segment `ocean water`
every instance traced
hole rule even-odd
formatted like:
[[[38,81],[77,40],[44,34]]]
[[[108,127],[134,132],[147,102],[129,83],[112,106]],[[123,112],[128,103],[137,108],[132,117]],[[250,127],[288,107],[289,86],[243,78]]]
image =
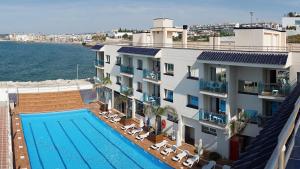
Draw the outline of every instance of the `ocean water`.
[[[32,43],[10,42],[0,42],[0,81],[41,81],[45,80],[66,79],[76,79],[77,74],[76,71],[77,64],[79,64],[79,77],[80,79],[93,77],[95,73],[94,65],[95,53],[88,48],[75,44],[64,44],[42,43]]]

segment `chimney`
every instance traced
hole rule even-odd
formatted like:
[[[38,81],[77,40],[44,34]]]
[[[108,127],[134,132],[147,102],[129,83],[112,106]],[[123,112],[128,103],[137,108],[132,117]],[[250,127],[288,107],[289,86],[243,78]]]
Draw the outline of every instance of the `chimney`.
[[[182,44],[183,48],[187,48],[187,33],[188,25],[183,25],[182,40]]]

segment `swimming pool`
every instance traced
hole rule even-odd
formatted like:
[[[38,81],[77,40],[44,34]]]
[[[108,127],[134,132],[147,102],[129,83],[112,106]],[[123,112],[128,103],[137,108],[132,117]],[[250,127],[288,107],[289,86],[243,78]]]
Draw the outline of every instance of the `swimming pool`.
[[[86,109],[72,111],[44,113],[40,114],[21,114],[22,125],[28,152],[31,166],[32,169],[59,169],[64,168],[77,169],[108,169],[112,168],[117,169],[138,169],[142,168],[147,169],[156,169],[160,168],[167,169],[172,168],[159,160],[133,143],[100,120]]]

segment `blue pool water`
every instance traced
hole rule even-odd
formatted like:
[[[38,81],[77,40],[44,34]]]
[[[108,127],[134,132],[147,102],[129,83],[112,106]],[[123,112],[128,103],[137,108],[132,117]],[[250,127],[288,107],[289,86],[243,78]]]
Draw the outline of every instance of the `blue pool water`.
[[[171,168],[171,167],[161,162],[156,158],[139,147],[118,133],[116,131],[93,115],[91,112],[86,109],[79,110],[62,112],[55,112],[39,114],[21,114],[21,118],[31,166],[32,169],[61,169],[65,168],[76,169],[86,169],[90,168],[95,169],[108,169],[112,168],[117,169],[138,169],[142,168],[146,169]]]

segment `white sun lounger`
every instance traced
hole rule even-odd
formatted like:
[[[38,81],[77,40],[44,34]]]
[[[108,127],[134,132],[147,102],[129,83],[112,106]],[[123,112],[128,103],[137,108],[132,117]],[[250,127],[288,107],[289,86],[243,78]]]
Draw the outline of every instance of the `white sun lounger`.
[[[116,114],[112,114],[108,116],[107,115],[107,119],[115,118],[119,116]]]
[[[178,161],[179,163],[182,159],[183,158],[188,156],[189,154],[189,152],[185,150],[175,156],[173,157],[172,158],[173,161]]]
[[[106,114],[105,118],[108,119],[112,117],[110,116],[116,115],[110,112]]]
[[[161,151],[161,154],[167,156],[171,153],[174,153],[172,152],[176,153],[177,147],[176,145],[172,145],[172,146]]]
[[[122,119],[118,116],[113,118],[110,120],[110,122],[115,123],[120,121]]]
[[[166,147],[166,145],[168,141],[164,140],[162,142],[158,143],[155,144],[151,146],[152,149],[157,150],[158,150],[162,147]]]
[[[150,133],[148,131],[147,133],[138,135],[137,137],[136,135],[136,139],[143,141],[146,137],[148,137]]]
[[[195,163],[196,161],[198,163],[200,158],[199,155],[195,155],[189,158],[185,161],[183,163],[184,166],[191,168]]]
[[[133,123],[129,125],[122,126],[121,129],[127,131],[127,130],[135,127],[135,124]]]
[[[109,112],[104,111],[103,112],[99,112],[99,115],[104,115],[108,113]]]
[[[128,132],[129,134],[134,135],[138,133],[141,133],[143,130],[143,128],[136,128],[138,129],[134,129]]]
[[[216,162],[212,160],[210,161],[209,162],[209,163],[203,166],[202,169],[214,169],[216,164]]]

